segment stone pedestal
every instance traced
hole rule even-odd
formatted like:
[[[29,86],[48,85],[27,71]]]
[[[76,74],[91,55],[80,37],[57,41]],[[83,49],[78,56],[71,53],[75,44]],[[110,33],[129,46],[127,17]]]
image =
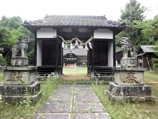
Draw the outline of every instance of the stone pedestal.
[[[115,79],[115,83],[119,85],[126,85],[124,86],[130,85],[128,86],[135,85],[144,85],[144,71],[147,69],[141,68],[128,68],[120,67],[116,67],[115,69],[115,73],[114,77]]]
[[[23,58],[19,58],[15,59],[11,59],[11,66],[28,66],[28,59],[25,58],[21,59]]]
[[[8,66],[3,68],[4,70],[4,81],[2,85],[0,85],[0,95],[2,95],[2,97],[3,101],[12,102],[23,100],[25,100],[29,97],[31,100],[32,101],[36,101],[40,95],[41,95],[42,91],[40,91],[40,83],[36,82],[35,79],[36,79],[35,75],[36,71],[36,67],[34,66],[16,67]]]
[[[35,77],[36,67],[34,66],[20,67],[16,67],[8,66],[4,68],[4,85],[19,85],[23,84],[25,85],[29,85],[35,82]]]
[[[126,57],[128,58],[124,57],[126,58],[123,57],[120,61],[121,62],[121,66],[126,67],[137,67],[137,59],[134,57]]]
[[[123,100],[128,101],[139,101],[143,102],[148,101],[155,101],[155,97],[151,96],[151,87],[148,85],[144,85],[144,71],[147,69],[139,68],[129,68],[117,67],[115,70],[115,82],[113,83],[109,83],[109,90],[106,91],[106,93],[112,101],[115,101],[122,102]]]
[[[127,86],[122,86],[115,83],[109,83],[109,90],[106,91],[106,93],[112,101],[122,102],[125,101],[138,101],[142,102],[149,101],[155,101],[155,97],[151,96],[151,87],[147,85]]]
[[[32,102],[35,102],[41,95],[42,91],[40,89],[40,84],[39,82],[35,82],[31,85],[24,85],[26,86],[22,85],[3,85],[5,84],[0,85],[0,95],[2,95],[3,102],[18,102],[24,100],[25,100],[29,97]]]

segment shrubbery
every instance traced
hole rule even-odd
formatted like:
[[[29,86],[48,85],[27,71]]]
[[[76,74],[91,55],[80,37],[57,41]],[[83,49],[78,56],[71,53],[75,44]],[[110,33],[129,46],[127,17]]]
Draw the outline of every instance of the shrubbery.
[[[7,66],[7,64],[6,60],[2,57],[0,57],[0,65],[3,66]]]

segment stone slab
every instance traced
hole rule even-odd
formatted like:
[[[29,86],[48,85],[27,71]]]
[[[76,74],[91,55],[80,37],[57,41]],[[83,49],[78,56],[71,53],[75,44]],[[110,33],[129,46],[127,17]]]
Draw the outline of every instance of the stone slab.
[[[74,88],[70,87],[60,87],[56,88],[56,91],[70,91]]]
[[[92,91],[75,91],[76,96],[77,95],[86,96],[95,96],[95,93]]]
[[[102,118],[106,119],[110,119],[103,106],[100,102],[95,94],[91,88],[90,85],[76,84],[75,88],[74,97],[72,97],[73,91],[74,91],[74,87],[71,85],[67,86],[66,84],[61,84],[63,85],[59,85],[58,87],[54,92],[49,98],[42,108],[39,111],[34,118],[35,119],[41,119],[39,118],[48,119],[68,119],[72,118],[76,119],[102,119]],[[71,104],[73,103],[72,100],[74,98],[75,105]],[[73,111],[73,117],[71,116],[71,112]],[[73,106],[73,110],[72,109]]]
[[[99,102],[98,98],[94,95],[92,96],[87,96],[83,95],[85,96],[77,95],[75,97],[75,102],[85,102],[83,103],[88,102],[88,103],[95,102]]]
[[[109,115],[107,114],[109,113],[75,113],[73,117],[75,119],[111,119]]]
[[[99,113],[106,112],[104,108],[100,102],[95,103],[97,102],[85,103],[78,102],[80,103],[75,103],[75,105],[74,112],[79,113]]]
[[[109,84],[109,93],[110,91],[113,95],[120,96],[151,96],[151,87],[147,85],[137,86],[124,86],[118,85],[112,82],[110,83]]]
[[[57,95],[61,95],[59,96],[66,95],[71,95],[72,93],[72,91],[70,90],[68,91],[54,91],[54,93],[52,94]]]
[[[40,109],[38,113],[70,113],[70,108],[71,104],[69,103],[45,103],[43,107]]]
[[[91,87],[88,85],[84,86],[80,85],[82,86],[76,86],[75,89],[87,89],[91,90]]]
[[[89,88],[75,88],[76,91],[91,91],[91,89]]]
[[[89,84],[76,84],[76,86],[74,87],[79,88],[91,88]]]
[[[51,95],[47,101],[48,103],[59,102],[71,102],[72,97],[69,95],[59,96]]]
[[[65,87],[70,88],[74,87],[71,85],[65,84],[67,85],[61,84],[57,87],[60,88],[67,88]]]
[[[31,85],[2,85],[4,84],[0,85],[0,95],[10,95],[8,96],[15,95],[22,95],[27,93],[28,90],[28,93],[32,94],[32,95],[36,92],[40,91],[40,83],[39,82],[37,83],[37,82]]]
[[[114,81],[114,77],[112,76],[93,76],[91,77],[93,80],[106,81]]]
[[[35,117],[33,118],[36,119],[70,119],[70,114],[68,113],[37,113]]]

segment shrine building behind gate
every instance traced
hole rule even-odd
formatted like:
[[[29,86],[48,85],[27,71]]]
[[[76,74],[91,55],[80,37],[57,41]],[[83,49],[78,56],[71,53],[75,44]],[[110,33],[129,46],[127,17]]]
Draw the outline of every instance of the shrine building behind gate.
[[[37,70],[40,75],[40,73],[44,73],[46,74],[51,72],[55,72],[56,75],[62,74],[63,62],[63,46],[62,48],[63,41],[60,37],[62,37],[65,41],[69,41],[73,38],[77,38],[83,42],[84,43],[93,36],[93,40],[89,43],[87,44],[88,48],[87,59],[88,74],[92,76],[107,76],[111,75],[113,67],[115,67],[116,64],[115,59],[115,35],[116,35],[124,29],[126,28],[126,27],[125,23],[114,21],[107,20],[105,16],[71,16],[57,15],[53,15],[51,16],[47,16],[43,19],[32,21],[25,21],[22,25],[32,32],[35,36],[35,44],[34,61],[34,65],[38,67]],[[72,42],[75,43],[75,41]]]

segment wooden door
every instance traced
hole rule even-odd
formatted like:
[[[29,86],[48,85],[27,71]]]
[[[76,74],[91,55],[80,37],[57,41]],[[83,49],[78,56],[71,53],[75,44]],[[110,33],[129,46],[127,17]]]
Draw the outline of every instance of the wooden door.
[[[43,40],[42,45],[42,66],[47,65],[55,65],[56,63],[56,42],[49,40]]]
[[[107,56],[108,54],[108,42],[106,41],[94,41],[94,65],[100,65],[107,66],[108,60]]]

